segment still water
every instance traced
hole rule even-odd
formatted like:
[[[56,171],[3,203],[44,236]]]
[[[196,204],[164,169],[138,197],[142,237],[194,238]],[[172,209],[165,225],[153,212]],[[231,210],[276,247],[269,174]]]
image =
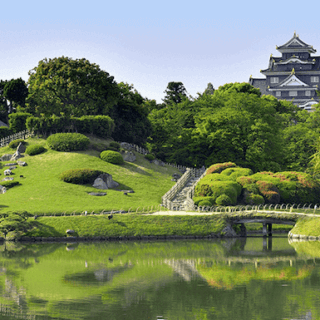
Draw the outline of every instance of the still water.
[[[147,242],[59,243],[30,244],[8,243],[0,244],[0,319],[122,319],[182,320],[231,319],[243,320],[284,319],[320,319],[320,242],[300,242],[288,243],[287,237],[257,238],[252,237],[244,239],[185,241]]]

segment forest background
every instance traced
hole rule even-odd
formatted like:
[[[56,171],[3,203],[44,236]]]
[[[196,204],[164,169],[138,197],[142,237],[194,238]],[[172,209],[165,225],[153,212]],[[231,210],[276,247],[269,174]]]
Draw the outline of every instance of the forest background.
[[[114,78],[95,64],[85,59],[75,59],[64,57],[51,59],[42,59],[34,69],[30,70],[27,84],[21,78],[0,82],[0,120],[9,124],[10,128],[0,128],[0,137],[23,130],[27,128],[45,136],[58,132],[74,130],[74,119],[102,116],[108,117],[113,122],[111,136],[114,140],[134,143],[148,148],[157,158],[167,162],[193,167],[209,166],[215,163],[231,161],[242,167],[247,167],[255,171],[300,171],[316,174],[318,169],[320,128],[320,106],[315,104],[313,112],[308,112],[297,107],[291,102],[277,99],[272,96],[262,96],[259,90],[246,83],[228,83],[215,90],[211,84],[195,97],[189,96],[182,82],[169,82],[164,92],[163,104],[143,97],[133,86],[123,82],[117,83]],[[103,136],[104,132],[97,130],[94,134]]]

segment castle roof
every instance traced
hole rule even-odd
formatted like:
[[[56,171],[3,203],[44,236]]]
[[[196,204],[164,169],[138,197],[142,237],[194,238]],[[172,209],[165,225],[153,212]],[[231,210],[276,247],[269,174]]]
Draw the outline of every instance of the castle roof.
[[[314,46],[311,46],[302,41],[296,33],[294,33],[294,36],[287,42],[283,45],[278,47],[277,45],[276,48],[276,49],[282,53],[285,52],[305,52],[314,53],[317,51],[312,47]]]

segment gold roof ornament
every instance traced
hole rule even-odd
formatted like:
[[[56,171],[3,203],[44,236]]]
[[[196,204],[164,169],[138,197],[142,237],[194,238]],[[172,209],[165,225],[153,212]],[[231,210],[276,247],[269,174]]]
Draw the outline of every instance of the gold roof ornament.
[[[252,77],[252,75],[250,75],[250,80]]]
[[[312,100],[314,100],[313,96],[311,99]]]
[[[270,89],[270,86],[266,87],[269,89]]]
[[[278,49],[278,46],[276,44],[276,49]]]
[[[296,57],[294,53],[292,57]]]
[[[295,69],[293,68],[291,72],[291,75],[294,75],[295,73]]]
[[[270,56],[271,57],[274,55],[271,53]]]
[[[294,37],[296,37],[296,31],[294,31]]]

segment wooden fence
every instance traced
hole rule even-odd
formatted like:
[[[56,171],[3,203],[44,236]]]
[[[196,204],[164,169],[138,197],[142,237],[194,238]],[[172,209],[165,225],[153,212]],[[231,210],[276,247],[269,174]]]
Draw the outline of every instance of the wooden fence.
[[[4,147],[8,145],[11,141],[19,139],[23,139],[23,140],[29,137],[31,137],[33,136],[33,132],[28,131],[30,130],[25,130],[20,132],[19,132],[1,139],[0,140],[0,147]]]

